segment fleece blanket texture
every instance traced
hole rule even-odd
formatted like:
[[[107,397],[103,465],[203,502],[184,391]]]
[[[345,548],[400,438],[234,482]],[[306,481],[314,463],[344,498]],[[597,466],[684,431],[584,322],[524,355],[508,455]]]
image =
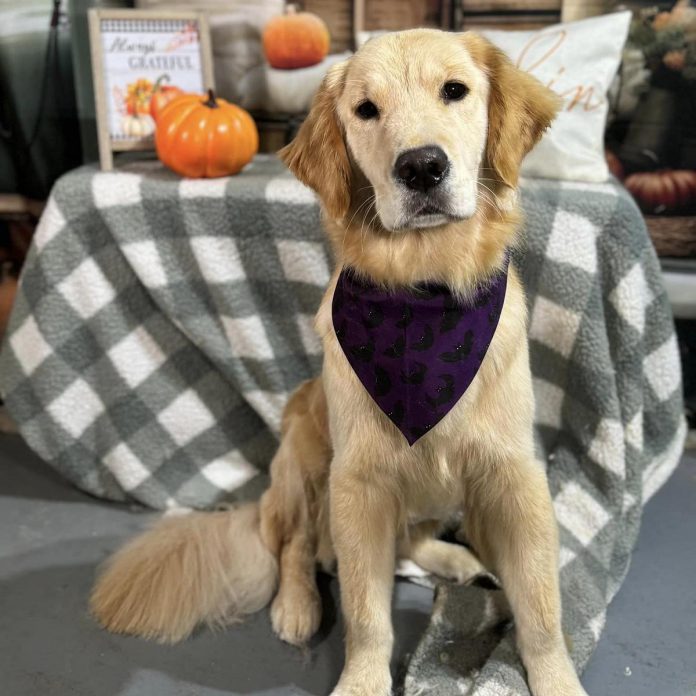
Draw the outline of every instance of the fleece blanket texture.
[[[208,507],[222,500],[252,498],[267,484],[266,470],[277,443],[281,410],[294,386],[320,370],[321,348],[311,323],[330,274],[331,261],[322,235],[317,201],[274,157],[261,156],[239,177],[206,181],[181,180],[150,161],[108,174],[87,166],[65,176],[54,187],[30,250],[0,360],[0,387],[7,406],[31,448],[77,486],[97,496],[160,508],[179,506]],[[659,265],[638,209],[619,185],[526,180],[521,189],[526,218],[525,243],[512,254],[529,294],[531,359],[536,399],[536,438],[539,463],[547,469],[561,534],[561,572],[565,628],[573,641],[573,659],[583,667],[603,628],[606,607],[624,579],[644,503],[671,473],[679,458],[684,435],[679,358],[669,305],[661,281]],[[401,688],[406,694],[528,695],[499,592],[442,585],[438,588],[431,626],[403,673]]]

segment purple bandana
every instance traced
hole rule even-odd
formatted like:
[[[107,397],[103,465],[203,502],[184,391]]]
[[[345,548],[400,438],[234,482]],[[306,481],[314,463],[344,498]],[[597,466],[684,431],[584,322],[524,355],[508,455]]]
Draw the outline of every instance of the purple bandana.
[[[344,268],[339,277],[332,303],[333,325],[340,344],[351,366],[372,398],[403,434],[411,446],[449,412],[465,392],[480,368],[498,324],[506,292],[508,260],[490,283],[478,288],[471,302],[464,303],[456,299],[446,286],[429,284],[413,290],[388,291],[358,279],[351,269]]]

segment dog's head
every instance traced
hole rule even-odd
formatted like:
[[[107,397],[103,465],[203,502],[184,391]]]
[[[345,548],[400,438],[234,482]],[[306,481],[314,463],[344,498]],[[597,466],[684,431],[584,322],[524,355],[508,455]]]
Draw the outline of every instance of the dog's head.
[[[473,217],[483,201],[489,201],[516,187],[521,159],[533,147],[556,114],[558,97],[531,76],[515,67],[503,53],[475,34],[450,34],[434,30],[414,30],[386,35],[369,42],[349,60],[333,67],[327,75],[295,140],[279,154],[297,177],[318,193],[330,218],[385,232],[404,232],[439,226]]]

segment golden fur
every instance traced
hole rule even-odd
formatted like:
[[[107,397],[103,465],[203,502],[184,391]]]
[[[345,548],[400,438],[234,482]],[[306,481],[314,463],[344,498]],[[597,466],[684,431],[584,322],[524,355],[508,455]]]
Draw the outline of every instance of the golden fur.
[[[557,529],[544,472],[534,459],[532,436],[533,399],[526,338],[526,304],[519,278],[511,267],[501,321],[482,367],[467,392],[436,428],[411,447],[367,394],[343,354],[332,327],[330,304],[339,269],[346,263],[378,283],[395,286],[430,281],[447,283],[455,293],[465,295],[500,267],[506,249],[515,242],[519,221],[515,193],[520,163],[554,117],[558,99],[535,79],[515,68],[499,51],[478,36],[415,30],[378,38],[328,74],[297,137],[280,155],[298,178],[319,193],[338,264],[316,319],[326,352],[322,377],[299,386],[284,412],[281,445],[271,465],[271,484],[258,505],[222,513],[198,514],[165,521],[120,551],[100,576],[90,604],[96,617],[107,629],[170,641],[182,638],[200,621],[219,623],[256,609],[276,591],[270,611],[275,632],[288,643],[304,644],[318,628],[321,608],[314,575],[316,562],[329,569],[337,561],[346,631],[346,663],[333,696],[386,696],[391,690],[389,663],[393,640],[390,611],[395,557],[409,557],[427,570],[459,582],[473,582],[487,567],[499,576],[516,620],[518,644],[534,696],[582,696],[584,692],[571,664],[561,633]],[[404,194],[390,175],[397,152],[435,142],[445,149],[453,167],[448,184],[452,192],[447,221],[410,219],[404,212]],[[478,555],[434,538],[444,521],[456,513],[463,514],[465,535]],[[443,80],[465,80],[470,92],[461,103],[443,105],[440,91]],[[362,123],[355,115],[356,104],[366,97],[380,104],[380,119]]]

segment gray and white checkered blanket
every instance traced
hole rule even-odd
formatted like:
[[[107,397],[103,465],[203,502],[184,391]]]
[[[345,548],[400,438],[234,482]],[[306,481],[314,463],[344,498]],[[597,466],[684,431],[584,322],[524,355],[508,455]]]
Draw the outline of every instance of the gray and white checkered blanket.
[[[281,408],[296,383],[319,372],[321,353],[311,322],[329,276],[330,265],[314,196],[288,174],[274,157],[259,157],[241,176],[209,181],[180,180],[154,163],[141,163],[112,174],[85,167],[64,177],[55,185],[27,259],[0,364],[1,391],[27,442],[50,464],[83,490],[115,500],[134,500],[153,507],[208,506],[222,499],[258,496],[276,444]],[[602,629],[606,607],[624,578],[643,503],[669,475],[679,459],[684,432],[677,344],[657,261],[642,220],[630,197],[617,184],[587,185],[526,180],[522,192],[527,218],[526,249],[516,256],[529,296],[531,359],[536,391],[538,457],[547,468],[561,530],[561,567],[566,629],[573,636],[575,661],[584,665]],[[404,688],[407,694],[528,694],[510,636],[497,633],[500,617],[489,591],[443,587],[438,592],[432,624],[407,669]]]

